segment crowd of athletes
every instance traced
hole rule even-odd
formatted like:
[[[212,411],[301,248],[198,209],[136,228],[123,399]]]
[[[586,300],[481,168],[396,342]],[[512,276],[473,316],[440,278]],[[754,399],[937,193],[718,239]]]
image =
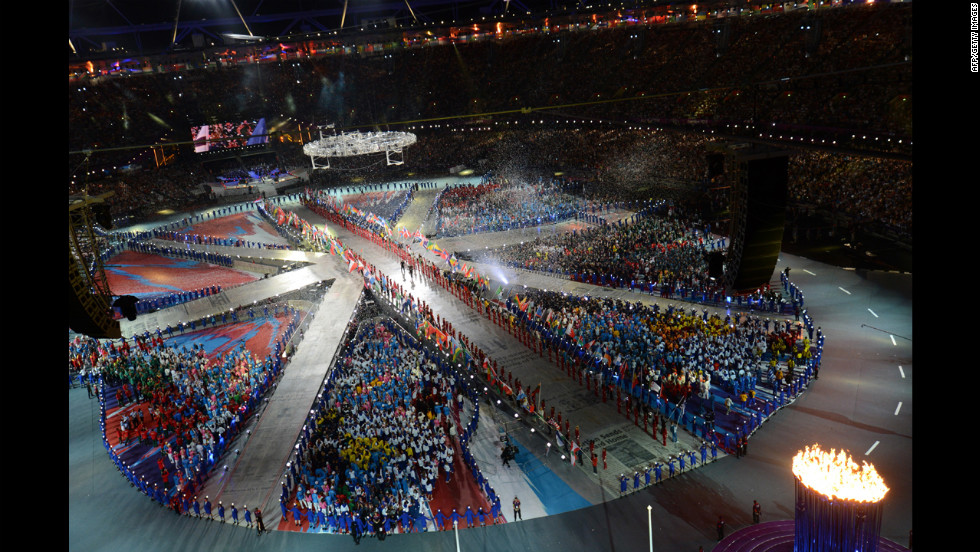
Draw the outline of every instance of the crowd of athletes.
[[[364,326],[338,361],[330,392],[316,416],[315,423],[301,447],[295,497],[282,497],[289,511],[295,506],[302,510],[302,520],[292,516],[292,521],[298,525],[313,511],[313,527],[332,532],[351,532],[353,523],[370,523],[372,533],[376,522],[389,533],[404,519],[403,532],[432,518],[428,505],[437,477],[451,478],[454,452],[450,435],[455,433],[453,410],[458,408],[454,376],[445,374],[399,331],[392,331],[391,322],[378,321]]]

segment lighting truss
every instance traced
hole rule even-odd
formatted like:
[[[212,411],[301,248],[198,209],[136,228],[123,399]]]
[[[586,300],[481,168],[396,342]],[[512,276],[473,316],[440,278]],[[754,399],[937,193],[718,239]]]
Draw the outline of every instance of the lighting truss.
[[[313,169],[323,169],[330,168],[329,160],[333,157],[348,157],[372,154],[384,152],[388,165],[404,165],[403,149],[415,143],[417,139],[414,134],[406,132],[360,132],[342,133],[330,136],[324,136],[321,130],[321,138],[303,145],[303,154],[310,155]]]

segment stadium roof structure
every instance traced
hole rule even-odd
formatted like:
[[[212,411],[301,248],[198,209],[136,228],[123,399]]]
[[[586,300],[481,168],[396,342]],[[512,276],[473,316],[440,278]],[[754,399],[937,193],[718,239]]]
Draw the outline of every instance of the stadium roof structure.
[[[409,29],[429,25],[454,24],[489,17],[503,18],[592,12],[617,8],[690,4],[696,0],[639,0],[612,2],[577,2],[573,0],[306,0],[294,3],[265,0],[176,0],[153,2],[142,0],[69,0],[69,56],[125,53],[139,56],[200,49],[208,45],[223,46],[242,43],[287,41],[318,33],[359,32],[369,30]],[[703,0],[696,3],[705,5],[729,3],[717,0]]]

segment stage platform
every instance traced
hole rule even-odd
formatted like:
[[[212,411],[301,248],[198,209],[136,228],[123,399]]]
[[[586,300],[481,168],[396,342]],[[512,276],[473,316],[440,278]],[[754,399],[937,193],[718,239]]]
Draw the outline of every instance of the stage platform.
[[[259,196],[272,197],[296,185],[307,177],[308,169],[302,168],[293,170],[281,176],[277,179],[267,178],[251,180],[245,183],[230,185],[220,182],[211,182],[203,184],[211,190],[215,198],[221,201],[252,198]]]
[[[282,250],[264,250],[217,246],[192,245],[188,244],[186,248],[238,257],[234,266],[239,269],[269,272],[276,270],[260,263],[262,259],[274,260],[278,263],[303,263],[309,265],[287,272],[267,277],[233,288],[224,290],[220,293],[143,315],[133,321],[120,320],[121,335],[127,336],[141,334],[145,331],[155,332],[157,328],[178,327],[181,323],[226,312],[233,308],[245,306],[289,291],[293,291],[318,282],[342,278],[354,281],[354,277],[333,262],[324,262],[324,258],[330,258],[329,254]],[[173,246],[175,242],[160,240],[149,240],[162,247]]]
[[[329,289],[315,311],[311,312],[312,321],[264,408],[247,428],[250,432],[239,437],[228,449],[232,451],[225,460],[227,471],[219,465],[200,493],[211,497],[212,502],[222,501],[226,504],[247,504],[253,508],[257,506],[266,512],[265,523],[274,528],[280,516],[277,494],[291,454],[312,406],[321,389],[330,364],[341,344],[347,325],[360,298],[364,283],[359,278],[338,277]]]
[[[795,524],[794,520],[784,520],[756,524],[740,529],[723,538],[711,551],[715,552],[794,552]],[[909,549],[883,538],[879,538],[877,552],[903,552]]]
[[[609,445],[608,470],[593,475],[591,464],[573,466],[548,453],[543,437],[484,405],[473,448],[502,501],[506,525],[458,531],[461,550],[645,550],[647,546],[647,504],[653,508],[655,550],[724,550],[714,537],[714,520],[724,514],[731,529],[749,528],[749,508],[754,497],[762,502],[767,519],[792,518],[792,475],[787,476],[791,454],[812,442],[866,449],[879,438],[878,451],[870,457],[893,489],[886,501],[882,535],[898,542],[911,528],[911,390],[904,378],[911,375],[911,275],[852,272],[783,254],[777,266],[792,266],[794,279],[806,292],[809,310],[830,340],[820,378],[796,404],[782,410],[753,437],[750,456],[739,459],[723,457],[657,485],[645,486],[620,498],[618,475],[698,444],[694,437],[679,430],[680,442],[663,445],[616,411],[615,400],[605,403],[554,366],[438,286],[401,276],[399,258],[370,242],[331,225],[332,231],[463,333],[527,385],[541,384],[541,396],[578,426],[584,438],[596,437]],[[364,284],[335,257],[287,251],[211,247],[207,250],[308,263],[305,267],[122,323],[125,336],[224,311],[319,281],[334,280],[276,390],[255,420],[248,440],[231,445],[227,473],[220,466],[205,488],[211,499],[263,507],[267,527],[275,527],[280,515],[276,500],[284,465]],[[78,389],[70,391],[70,539],[78,550],[140,549],[144,551],[287,548],[292,550],[355,549],[348,537],[277,532],[259,537],[241,528],[171,515],[132,488],[117,473],[100,445],[97,405]],[[575,293],[678,305],[682,303],[513,269],[500,272],[512,284]],[[388,542],[364,539],[359,549],[397,546],[404,550],[456,550],[454,534],[391,535]],[[493,246],[536,235],[536,228],[435,241],[446,250]],[[421,190],[400,221],[410,230],[433,223],[425,217],[438,190]],[[500,436],[513,437],[521,451],[512,469],[499,465]],[[902,416],[869,412],[883,394],[905,402]],[[512,523],[509,493],[521,494],[526,522]],[[319,226],[324,220],[292,201],[282,207]],[[902,380],[884,383],[886,365],[899,367]],[[864,374],[869,384],[854,389],[853,381]],[[436,258],[419,247],[410,250],[435,262]],[[492,267],[474,263],[493,277]]]

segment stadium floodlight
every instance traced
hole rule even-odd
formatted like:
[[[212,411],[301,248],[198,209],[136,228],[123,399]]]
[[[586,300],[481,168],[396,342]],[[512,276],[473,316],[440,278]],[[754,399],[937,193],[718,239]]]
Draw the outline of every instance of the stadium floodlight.
[[[262,36],[249,35],[245,34],[231,33],[222,33],[222,36],[233,39],[237,40],[248,41],[260,41],[265,40],[266,37]]]

